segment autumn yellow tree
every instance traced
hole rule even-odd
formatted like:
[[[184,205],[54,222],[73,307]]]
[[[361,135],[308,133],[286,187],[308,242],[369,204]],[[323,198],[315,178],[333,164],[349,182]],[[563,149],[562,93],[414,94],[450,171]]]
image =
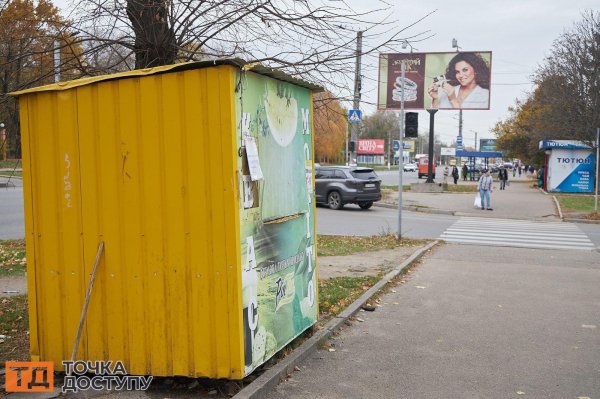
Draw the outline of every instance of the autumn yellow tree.
[[[9,92],[53,82],[54,72],[54,49],[59,45],[61,56],[61,68],[63,76],[67,79],[79,76],[76,71],[79,58],[77,57],[80,47],[75,44],[71,33],[64,28],[65,24],[59,14],[59,10],[48,0],[11,0],[0,6],[0,122],[5,123],[8,140],[9,156],[18,157],[20,153],[20,142],[18,134],[18,111],[15,99],[9,96]]]
[[[320,163],[342,163],[344,159],[345,146],[345,142],[347,134],[347,125],[346,112],[338,101],[330,92],[316,93],[313,102],[314,106],[315,160]]]

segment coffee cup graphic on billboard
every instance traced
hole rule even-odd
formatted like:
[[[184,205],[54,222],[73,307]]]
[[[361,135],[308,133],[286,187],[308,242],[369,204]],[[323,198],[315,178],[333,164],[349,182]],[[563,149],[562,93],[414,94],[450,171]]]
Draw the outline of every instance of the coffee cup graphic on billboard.
[[[402,93],[404,93],[404,104],[406,109],[423,108],[424,95],[423,97],[425,62],[424,54],[389,54],[387,80],[387,103],[395,108],[399,108],[402,100]],[[405,62],[405,69],[404,80],[402,76],[402,62]]]

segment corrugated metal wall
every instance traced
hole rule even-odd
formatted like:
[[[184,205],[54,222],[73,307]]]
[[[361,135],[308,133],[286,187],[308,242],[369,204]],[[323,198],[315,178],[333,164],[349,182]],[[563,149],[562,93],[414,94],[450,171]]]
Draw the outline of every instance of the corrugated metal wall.
[[[59,361],[69,359],[86,290],[99,242],[105,240],[105,252],[100,264],[78,358],[89,360],[122,360],[131,374],[206,376],[216,378],[243,378],[243,329],[239,311],[241,304],[238,198],[236,168],[237,151],[234,106],[234,67],[221,66],[102,82],[63,91],[33,93],[21,96],[27,246],[31,318],[31,350],[35,359]]]

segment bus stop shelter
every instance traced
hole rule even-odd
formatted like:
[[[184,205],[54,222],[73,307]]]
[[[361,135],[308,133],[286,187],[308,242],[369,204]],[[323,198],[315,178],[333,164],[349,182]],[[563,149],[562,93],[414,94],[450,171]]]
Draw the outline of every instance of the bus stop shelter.
[[[484,159],[484,164],[485,168],[489,168],[489,158],[502,158],[503,156],[502,152],[494,151],[472,151],[456,150],[456,157],[462,157],[468,158],[467,164],[473,166],[469,170],[469,179],[472,181],[476,179],[479,173],[480,172],[475,170],[475,163],[477,158],[481,158]]]

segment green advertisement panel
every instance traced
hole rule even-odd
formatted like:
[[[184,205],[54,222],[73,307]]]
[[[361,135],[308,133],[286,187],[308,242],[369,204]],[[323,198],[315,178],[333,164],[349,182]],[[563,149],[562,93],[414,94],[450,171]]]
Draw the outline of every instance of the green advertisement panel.
[[[313,150],[311,94],[308,89],[250,72],[240,72],[236,79],[236,113],[240,150],[238,169],[241,173],[239,181],[240,203],[242,270],[242,294],[244,326],[245,370],[247,375],[317,321],[317,293],[314,217],[313,168]]]

